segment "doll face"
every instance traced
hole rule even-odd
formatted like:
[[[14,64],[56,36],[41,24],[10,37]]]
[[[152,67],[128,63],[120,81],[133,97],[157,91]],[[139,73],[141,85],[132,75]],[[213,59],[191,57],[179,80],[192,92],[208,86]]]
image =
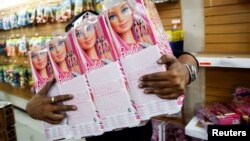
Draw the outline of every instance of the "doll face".
[[[94,25],[90,25],[77,29],[76,30],[76,34],[77,40],[80,46],[83,50],[88,50],[94,47],[94,46],[96,42],[96,35]]]
[[[60,63],[64,61],[66,57],[66,48],[64,42],[64,40],[58,40],[57,45],[55,44],[50,44],[49,47],[50,52],[53,60],[57,63]]]
[[[126,2],[124,2],[114,7],[109,10],[108,11],[108,17],[111,25],[114,31],[118,33],[118,34],[122,34],[130,30],[133,24],[133,20],[132,13],[129,6]]]
[[[39,51],[35,49],[36,50],[32,50],[31,54],[31,58],[34,68],[39,71],[45,69],[48,62],[48,58],[47,53],[45,50]],[[34,48],[36,48],[35,46]]]

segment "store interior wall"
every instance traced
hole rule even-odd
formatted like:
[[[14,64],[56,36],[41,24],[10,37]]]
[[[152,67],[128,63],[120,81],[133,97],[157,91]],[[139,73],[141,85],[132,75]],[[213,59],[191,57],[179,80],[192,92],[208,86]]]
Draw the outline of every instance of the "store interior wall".
[[[204,1],[202,0],[181,0],[182,18],[183,30],[185,31],[184,38],[184,50],[189,52],[191,53],[204,51],[205,40],[204,19]],[[205,69],[200,67],[198,79],[190,85],[188,87],[186,92],[185,105],[184,107],[185,119],[187,123],[193,116],[195,112],[195,106],[196,108],[198,104],[204,103],[205,99]]]

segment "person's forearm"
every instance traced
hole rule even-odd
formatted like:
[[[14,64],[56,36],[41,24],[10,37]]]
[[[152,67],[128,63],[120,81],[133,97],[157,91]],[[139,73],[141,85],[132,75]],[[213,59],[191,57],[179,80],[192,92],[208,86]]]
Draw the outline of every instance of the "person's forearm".
[[[197,72],[199,70],[199,66],[197,65],[199,65],[197,61],[194,57],[195,56],[193,56],[189,54],[183,54],[179,56],[178,59],[181,63],[185,64],[189,64],[193,65],[197,68]]]
[[[188,53],[183,52],[185,53],[181,54],[178,58],[178,61],[184,65],[185,65],[187,74],[186,76],[186,80],[187,84],[189,84],[195,80],[196,79],[199,68],[199,65],[197,59],[192,54]]]

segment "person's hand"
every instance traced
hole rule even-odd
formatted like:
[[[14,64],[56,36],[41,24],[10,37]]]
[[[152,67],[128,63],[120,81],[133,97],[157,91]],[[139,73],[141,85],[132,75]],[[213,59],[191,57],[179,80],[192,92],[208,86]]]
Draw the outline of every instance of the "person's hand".
[[[142,76],[140,79],[141,83],[139,84],[139,88],[143,88],[145,94],[155,94],[161,98],[166,99],[175,99],[185,92],[185,87],[187,84],[189,80],[189,74],[187,68],[181,63],[175,57],[171,55],[164,55],[156,62],[159,64],[166,64],[167,66],[167,71],[163,72],[159,72]]]
[[[54,84],[55,80],[54,79],[49,81],[48,82],[35,96],[34,94],[33,98],[27,103],[26,108],[27,113],[32,117],[32,118],[45,121],[46,122],[53,124],[58,124],[63,120],[65,116],[64,112],[70,110],[76,110],[77,108],[76,106],[70,105],[61,105],[60,102],[61,102],[72,99],[74,97],[71,95],[59,95],[54,97],[54,101],[52,101],[52,98],[48,96],[47,95],[48,92],[51,86]]]

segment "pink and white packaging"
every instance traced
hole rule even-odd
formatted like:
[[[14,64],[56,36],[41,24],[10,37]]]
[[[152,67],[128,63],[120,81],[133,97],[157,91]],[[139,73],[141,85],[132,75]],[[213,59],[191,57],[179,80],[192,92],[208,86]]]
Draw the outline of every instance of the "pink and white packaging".
[[[141,118],[141,120],[147,120],[151,118],[152,117],[165,114],[171,114],[178,113],[181,109],[183,103],[183,99],[184,97],[182,96],[175,100],[168,100],[162,99],[155,95],[152,95],[144,94],[143,89],[138,88],[139,83],[139,78],[144,75],[153,73],[166,71],[166,69],[164,65],[159,65],[155,62],[161,57],[161,54],[158,48],[154,46],[151,46],[144,49],[143,49],[139,52],[127,56],[123,58],[121,58],[121,63],[124,70],[133,99],[134,100],[137,107],[138,112]]]
[[[128,1],[120,0],[116,0],[114,1],[108,1],[104,2],[104,7],[108,7],[105,13],[106,20],[112,36],[114,40],[126,78],[127,78],[130,91],[137,107],[141,120],[147,120],[154,116],[166,114],[172,114],[176,113],[180,111],[183,103],[183,96],[182,96],[175,100],[164,100],[160,98],[155,95],[148,95],[144,94],[143,89],[138,88],[139,83],[139,78],[144,75],[153,73],[166,71],[165,65],[159,65],[156,63],[163,53],[172,54],[172,51],[167,40],[161,23],[157,12],[154,5],[151,1],[147,0],[126,0]]]
[[[35,92],[38,93],[48,81],[54,77],[52,67],[48,56],[48,52],[46,48],[45,47],[37,46],[32,46],[29,55],[30,62],[31,66],[32,74],[33,81],[34,79]]]
[[[111,37],[107,27],[106,28],[105,20],[103,16],[93,16],[93,15],[88,18],[84,18],[80,24],[70,31],[69,30],[68,36],[71,43],[74,49],[73,50],[77,57],[80,61],[80,66],[83,71],[83,73],[91,71],[95,69],[97,69],[108,63],[112,61],[116,61],[118,58],[114,44]]]
[[[129,54],[140,51],[142,48],[139,43],[146,43],[152,45],[157,45],[161,52],[162,53],[172,54],[172,51],[166,37],[165,31],[163,27],[155,6],[153,2],[149,0],[116,0],[112,1],[104,1],[103,6],[105,10],[104,13],[108,26],[114,42],[116,46],[119,57],[123,57]]]
[[[54,125],[46,122],[43,122],[44,128],[44,133],[47,141],[53,141],[58,140],[69,139],[73,137],[73,133],[71,128],[69,124],[68,123],[68,118],[66,118],[59,124]],[[47,95],[51,97],[56,96],[60,94],[59,88],[57,83],[51,87],[47,94]]]
[[[48,51],[46,47],[36,46],[32,46],[29,54],[30,62],[31,62],[32,76],[34,80],[35,84],[35,89],[36,93],[40,91],[48,81],[54,77],[52,68],[50,60],[48,55]],[[73,135],[70,127],[67,123],[67,119],[64,119],[60,124],[56,125],[52,125],[46,122],[43,123],[44,127],[44,133],[46,137],[47,140],[51,141],[60,139],[64,139],[71,138]],[[50,90],[47,95],[51,97],[54,96],[59,95],[58,87],[56,83]]]
[[[87,78],[93,93],[94,101],[98,110],[100,114],[101,119],[103,123],[105,131],[111,131],[120,128],[132,127],[137,126],[140,122],[139,118],[132,100],[129,94],[124,76],[121,70],[121,66],[117,60],[117,55],[110,35],[103,16],[100,16],[95,19],[89,20],[90,19],[83,20],[82,24],[75,28],[75,30],[69,32],[69,38],[73,37],[72,38],[72,44],[75,44],[78,51],[78,55],[83,64],[83,68],[86,72]]]
[[[50,41],[48,45],[49,52],[49,56],[53,67],[55,77],[57,80],[60,94],[71,94],[75,97],[72,100],[64,102],[64,104],[69,105],[76,105],[78,109],[75,111],[71,111],[67,112],[67,116],[69,124],[72,129],[74,138],[79,139],[85,137],[99,135],[103,134],[103,127],[92,99],[91,94],[85,75],[81,75],[83,70],[80,69],[79,63],[73,51],[73,47],[71,45],[67,36],[60,36],[62,37],[57,37]]]

